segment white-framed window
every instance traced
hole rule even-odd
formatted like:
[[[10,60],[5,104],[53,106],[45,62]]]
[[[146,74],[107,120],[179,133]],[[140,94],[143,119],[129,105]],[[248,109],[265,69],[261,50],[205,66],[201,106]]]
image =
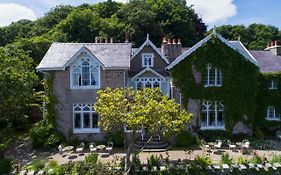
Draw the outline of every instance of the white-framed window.
[[[142,56],[142,67],[153,67],[154,63],[154,54],[152,53],[143,53]]]
[[[135,79],[135,88],[136,90],[140,90],[144,88],[160,88],[161,90],[161,82],[164,80],[161,78],[151,78],[147,77],[145,78],[139,78]]]
[[[124,126],[124,132],[128,133],[132,133],[133,130],[129,127],[125,125]],[[141,133],[143,129],[144,128],[137,130],[136,131],[136,132]]]
[[[99,119],[99,115],[93,110],[93,105],[91,104],[74,104],[73,107],[73,132],[76,133],[100,133],[100,128],[98,124]]]
[[[77,61],[72,65],[71,66],[70,70],[71,84],[71,88],[76,89],[83,89],[87,88],[92,89],[96,89],[100,88],[100,67],[99,63],[91,58],[86,52],[82,52],[79,57]]]
[[[280,120],[280,115],[276,110],[274,106],[268,106],[267,108],[267,112],[266,119],[269,120]]]
[[[222,85],[222,73],[221,69],[219,69],[215,67],[212,66],[212,64],[208,64],[207,67],[207,72],[205,77],[204,82],[205,87],[221,87]]]
[[[202,105],[202,112],[200,122],[201,130],[214,129],[225,129],[224,124],[224,107],[223,102],[219,101],[212,102],[210,101],[204,101]]]
[[[268,89],[270,90],[274,90],[278,89],[278,84],[277,80],[271,80],[270,82],[269,80]]]

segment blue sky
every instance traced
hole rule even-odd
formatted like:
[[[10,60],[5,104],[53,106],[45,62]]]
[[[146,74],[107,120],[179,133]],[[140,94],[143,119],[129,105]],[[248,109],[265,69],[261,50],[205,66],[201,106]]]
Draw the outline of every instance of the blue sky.
[[[247,25],[253,23],[259,23],[275,25],[281,29],[281,15],[280,11],[281,5],[281,0],[187,0],[187,5],[194,5],[195,10],[203,19],[206,24],[210,27],[214,26],[214,25],[218,26],[226,24],[242,24]],[[33,20],[39,17],[41,17],[52,8],[56,6],[61,4],[78,5],[84,3],[96,3],[104,0],[0,0],[0,26],[4,26],[7,25],[13,21],[16,21],[23,18],[27,18]],[[116,0],[121,2],[125,2],[128,0]]]

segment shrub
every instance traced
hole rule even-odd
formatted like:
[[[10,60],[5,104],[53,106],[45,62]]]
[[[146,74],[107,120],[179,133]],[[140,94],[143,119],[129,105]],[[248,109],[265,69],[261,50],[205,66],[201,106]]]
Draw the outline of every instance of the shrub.
[[[241,133],[237,134],[231,135],[231,137],[230,137],[232,141],[241,141],[245,139],[249,139],[252,138],[248,135],[244,133]]]
[[[175,141],[175,146],[180,147],[186,147],[196,144],[196,138],[190,133],[186,131],[184,131],[180,133],[176,136]]]
[[[249,162],[255,164],[262,164],[264,162],[264,158],[261,157],[256,154],[254,154],[254,155],[250,160]]]
[[[42,147],[46,148],[58,145],[61,141],[62,140],[62,136],[56,131],[54,127],[45,120],[43,120],[33,126],[30,131],[30,136],[32,140],[32,146],[35,147]]]
[[[0,174],[8,174],[10,172],[12,165],[12,160],[8,159],[4,159],[0,160]]]
[[[269,140],[259,139],[253,139],[255,140],[251,140],[251,146],[255,148],[256,149],[263,150],[276,149],[276,145],[273,141]]]
[[[274,155],[270,158],[269,162],[272,163],[281,163],[281,155]]]
[[[199,131],[198,133],[199,137],[207,141],[207,142],[212,141],[214,141],[218,139],[225,140],[230,138],[230,133],[225,131],[219,130],[207,130],[203,131]]]
[[[113,142],[115,147],[123,147],[124,145],[124,135],[122,131],[120,130],[118,130],[118,131],[110,133],[107,135],[105,140],[108,142],[111,141]]]
[[[34,160],[33,160],[29,166],[28,165],[27,169],[38,170],[43,169],[46,163],[47,162],[45,158],[38,158]]]
[[[220,163],[222,164],[226,164],[231,165],[233,162],[233,160],[228,153],[223,153],[225,154],[222,154]]]
[[[98,155],[94,153],[92,153],[88,155],[85,157],[85,162],[88,164],[96,164],[96,163],[98,159]]]
[[[161,162],[161,157],[156,155],[157,156],[151,155],[147,160],[147,162],[150,167],[153,166],[160,166]]]
[[[237,163],[239,164],[243,164],[244,165],[248,164],[248,161],[245,157],[241,156],[237,158]]]
[[[198,155],[194,160],[192,163],[194,163],[192,164],[196,166],[195,167],[198,165],[202,167],[207,167],[207,166],[212,164],[211,158],[205,154],[201,154],[203,155]]]
[[[133,168],[136,168],[141,166],[141,161],[138,155],[139,154],[133,154],[132,159],[132,163],[131,163]]]

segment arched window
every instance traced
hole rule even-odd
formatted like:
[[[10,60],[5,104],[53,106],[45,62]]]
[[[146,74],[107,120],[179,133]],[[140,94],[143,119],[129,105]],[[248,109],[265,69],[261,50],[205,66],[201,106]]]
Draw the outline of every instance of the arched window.
[[[153,88],[159,88],[160,86],[159,81],[158,83],[157,81],[153,83]]]
[[[217,102],[219,101],[212,102],[208,101],[204,101],[202,105],[201,125],[201,129],[223,129],[224,127],[224,109],[223,102]]]
[[[145,83],[145,88],[152,88],[152,86],[151,81],[150,83],[149,81]]]
[[[141,90],[143,87],[142,82],[138,82],[137,85],[137,90]]]
[[[99,116],[93,109],[93,105],[89,104],[74,104],[73,107],[73,125],[74,133],[99,133],[100,131],[100,129],[98,125],[99,117]]]
[[[94,88],[99,86],[100,69],[100,65],[93,60],[84,53],[80,55],[84,58],[77,60],[71,68],[71,74],[72,78],[71,85],[72,88],[77,88],[81,87]]]
[[[212,64],[208,64],[207,66],[207,70],[206,75],[204,80],[204,84],[206,88],[207,87],[213,86],[218,87],[222,86],[222,73],[221,69],[219,69],[215,67],[212,66]]]

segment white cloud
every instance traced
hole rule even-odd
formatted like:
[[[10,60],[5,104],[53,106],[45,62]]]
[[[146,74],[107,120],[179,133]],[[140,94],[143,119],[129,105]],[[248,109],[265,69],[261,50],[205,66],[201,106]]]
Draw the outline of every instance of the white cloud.
[[[34,12],[30,9],[24,6],[18,4],[12,3],[0,3],[0,26],[4,26],[8,25],[12,22],[15,22],[19,20],[24,19],[35,20],[36,18],[36,16]]]
[[[237,13],[236,9],[237,9],[236,5],[234,3],[233,5],[233,0],[187,0],[187,6],[194,5],[194,9],[203,19],[205,23],[209,25],[213,25],[220,24],[224,22],[229,18],[236,15]]]

